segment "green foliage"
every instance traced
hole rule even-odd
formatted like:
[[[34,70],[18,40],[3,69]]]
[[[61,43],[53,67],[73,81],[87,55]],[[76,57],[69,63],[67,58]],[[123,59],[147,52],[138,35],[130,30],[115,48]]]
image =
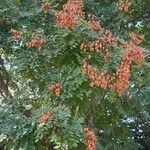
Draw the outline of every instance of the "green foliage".
[[[3,122],[0,127],[1,128],[1,132],[11,138],[8,140],[3,140],[4,144],[7,143],[7,144],[4,149],[12,149],[10,148],[16,149],[16,150],[21,148],[26,150],[27,149],[36,149],[36,144],[41,144],[44,150],[45,149],[46,149],[44,141],[48,140],[53,143],[55,149],[59,149],[65,145],[70,147],[71,148],[77,147],[77,142],[78,144],[81,138],[82,140],[82,130],[83,118],[79,117],[77,116],[79,115],[72,116],[70,111],[69,108],[65,107],[64,105],[54,106],[49,102],[47,100],[46,105],[41,103],[41,106],[37,106],[36,107],[37,103],[32,107],[31,105],[25,105],[22,100],[24,99],[20,99],[20,102],[15,103],[13,102],[10,103],[6,106],[1,109],[1,120],[3,120]],[[43,114],[48,111],[54,112],[54,116],[50,119],[46,125],[42,125],[38,124],[37,119]],[[15,101],[15,99],[12,100]]]
[[[103,72],[114,73],[120,65],[123,55],[123,53],[118,46],[114,47],[109,47],[110,51],[110,61],[106,63],[101,56],[94,52],[92,53],[80,51],[80,43],[93,41],[103,34],[89,30],[88,25],[82,20],[80,24],[73,29],[64,29],[60,28],[55,19],[55,12],[62,9],[62,6],[67,0],[51,0],[52,8],[47,14],[41,12],[41,7],[46,0],[18,0],[14,1],[0,0],[0,59],[4,60],[5,65],[0,64],[0,83],[4,83],[8,81],[7,87],[8,91],[0,86],[1,97],[0,118],[0,134],[2,135],[0,147],[7,150],[21,150],[39,150],[56,149],[65,150],[86,149],[83,129],[86,127],[92,128],[95,132],[97,136],[97,150],[136,150],[148,147],[149,142],[142,142],[148,140],[149,137],[145,135],[145,131],[150,132],[148,124],[149,120],[149,116],[150,102],[149,104],[150,95],[149,91],[150,87],[150,71],[149,58],[147,52],[149,56],[149,51],[145,50],[146,56],[145,62],[141,68],[139,68],[133,64],[131,72],[132,72],[130,85],[131,99],[125,92],[120,98],[114,90],[104,90],[90,87],[88,78],[82,73],[83,59],[91,55],[90,64]],[[136,31],[145,35],[145,40],[142,45],[146,50],[150,47],[149,43],[150,39],[148,20],[149,0],[136,0],[131,1],[132,7],[131,12],[124,13],[119,10],[119,1],[103,0],[84,0],[84,10],[86,14],[93,13],[98,17],[98,20],[104,28],[111,30],[113,34],[118,40],[121,43],[129,42],[129,32]],[[26,43],[32,40],[32,33],[35,32],[37,37],[44,33],[46,42],[40,50],[33,48],[27,48]],[[11,36],[10,31],[12,28],[22,32],[24,39],[18,42],[14,42]],[[38,124],[38,118],[48,111],[53,112],[53,115],[46,124]],[[61,93],[59,97],[55,96],[54,92],[48,90],[48,86],[60,83]]]

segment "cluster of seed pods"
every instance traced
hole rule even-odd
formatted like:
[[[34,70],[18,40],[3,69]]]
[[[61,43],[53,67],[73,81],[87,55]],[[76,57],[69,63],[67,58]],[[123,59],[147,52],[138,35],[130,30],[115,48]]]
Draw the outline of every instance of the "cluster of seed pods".
[[[42,47],[45,42],[46,42],[44,38],[40,38],[42,39],[33,39],[29,42],[26,43],[26,47],[29,48],[37,48],[35,49],[41,50]]]
[[[60,95],[60,83],[56,83],[55,85],[52,85],[48,87],[49,90],[55,93],[55,94],[58,98]]]
[[[96,150],[96,137],[95,133],[88,128],[85,128],[84,131],[87,141],[86,144],[87,145],[86,150]]]
[[[94,52],[92,51],[96,51],[98,54],[103,48],[104,50],[106,46],[110,45],[115,44],[117,40],[115,40],[117,39],[113,37],[111,32],[108,30],[106,30],[103,34],[101,38],[90,43],[91,44],[82,43],[80,47],[80,50]]]
[[[90,81],[90,86],[92,87],[96,86],[95,87],[104,89],[105,90],[106,90],[108,86],[108,82],[110,78],[110,76],[103,73],[101,73],[95,68],[94,68],[90,65],[89,64],[87,59],[85,59],[84,62],[83,69],[83,73],[87,75]]]
[[[11,29],[10,32],[14,41],[16,42],[21,41],[22,37],[22,32],[20,32],[14,29]]]
[[[115,37],[113,37],[111,32],[108,30],[106,30],[102,35],[102,37],[101,38],[90,43],[82,43],[80,46],[80,50],[83,51],[95,52],[94,51],[97,53],[101,53],[101,54],[106,62],[107,61],[108,61],[110,55],[107,47],[108,46],[115,44],[116,44],[117,41]]]
[[[82,10],[83,7],[82,0],[68,0],[68,2],[67,3],[63,5],[63,10],[58,12],[55,14],[56,18],[57,21],[60,26],[60,27],[68,29],[68,28],[71,29],[75,27],[78,23],[79,22],[79,18],[85,18],[85,14]],[[100,25],[96,20],[95,22],[96,17],[95,15],[89,14],[87,18],[91,20],[87,22],[89,25],[91,30],[98,31],[100,31],[102,29]]]
[[[45,112],[42,116],[38,118],[37,122],[40,124],[46,124],[53,115],[53,112]]]
[[[88,14],[87,19],[89,20],[88,23],[90,27],[91,30],[96,31],[100,31],[102,28],[98,21],[96,21],[97,17],[96,16],[92,14]]]
[[[121,11],[125,12],[129,12],[129,11],[131,7],[131,3],[127,0],[125,2],[121,3],[120,8]]]
[[[42,10],[44,13],[48,13],[51,8],[51,4],[48,2],[47,2],[42,6]]]
[[[63,10],[58,12],[55,14],[57,23],[61,26],[60,27],[68,29],[72,29],[73,28],[77,25],[79,17],[83,17],[84,15],[83,11],[82,10],[82,0],[68,0],[68,2],[67,3],[63,5]]]
[[[96,69],[94,68],[88,63],[88,59],[86,59],[84,60],[83,69],[84,75],[85,73],[88,77],[90,81],[90,85],[96,87],[100,87],[100,88],[105,90],[108,88],[116,90],[119,96],[120,96],[127,90],[129,86],[129,82],[131,74],[130,69],[131,71],[131,66],[132,62],[134,62],[139,66],[141,66],[144,60],[144,56],[143,49],[140,47],[134,44],[135,42],[126,46],[126,52],[124,55],[120,66],[116,72],[115,75],[109,75],[102,73],[101,73]]]
[[[139,45],[144,39],[144,35],[137,35],[136,33],[132,32],[131,31],[130,36],[131,40],[134,44]]]
[[[110,86],[118,92],[119,96],[120,96],[128,89],[130,77],[131,75],[130,69],[131,71],[131,65],[133,61],[139,66],[141,66],[144,60],[144,55],[143,50],[142,48],[138,46],[133,43],[132,43],[128,45],[127,44],[127,49],[126,53],[125,53],[119,69],[117,70],[116,75],[116,82],[112,85]]]
[[[42,50],[41,49],[44,44],[45,42],[46,44],[46,39],[45,39],[43,34],[38,35],[38,38],[35,32],[33,32],[32,35],[32,40],[31,41],[26,43],[26,47],[29,48],[34,48],[38,50]]]
[[[100,31],[102,29],[100,25],[97,21],[90,21],[88,22],[90,26],[90,29],[96,31]]]

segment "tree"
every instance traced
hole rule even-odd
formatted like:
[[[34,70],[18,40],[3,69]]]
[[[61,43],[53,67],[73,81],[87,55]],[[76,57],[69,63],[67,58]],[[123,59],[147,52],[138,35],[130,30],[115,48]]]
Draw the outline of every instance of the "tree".
[[[2,102],[1,107],[1,117],[0,132],[2,136],[1,145],[4,149],[34,149],[38,150],[55,149],[82,149],[94,150],[97,149],[115,149],[122,150],[143,149],[150,143],[141,141],[149,138],[145,133],[149,119],[149,87],[150,80],[149,71],[149,52],[145,49],[149,49],[149,35],[147,31],[149,27],[147,23],[149,19],[148,2],[139,0],[135,1],[111,1],[107,0],[95,1],[88,0],[83,2],[80,0],[59,1],[23,0],[9,1],[2,1],[1,11],[1,36],[0,40],[1,44],[0,48],[1,52],[0,63],[0,90]],[[138,46],[142,43],[142,47]]]

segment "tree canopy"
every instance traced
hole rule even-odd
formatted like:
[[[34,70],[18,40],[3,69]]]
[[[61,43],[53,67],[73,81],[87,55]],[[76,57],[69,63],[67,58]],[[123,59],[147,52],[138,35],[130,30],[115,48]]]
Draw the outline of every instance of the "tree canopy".
[[[86,150],[148,150],[150,146],[150,127],[149,129],[150,119],[149,113],[150,107],[150,54],[149,50],[150,46],[150,1],[148,0],[57,0],[0,0],[0,100],[0,148],[6,150],[54,150]]]

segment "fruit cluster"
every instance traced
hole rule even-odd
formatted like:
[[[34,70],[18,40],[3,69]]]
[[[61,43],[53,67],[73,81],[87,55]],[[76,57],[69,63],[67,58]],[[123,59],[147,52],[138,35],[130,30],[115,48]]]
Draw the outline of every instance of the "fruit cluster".
[[[119,96],[120,96],[126,91],[127,91],[129,84],[129,82],[131,74],[130,69],[131,71],[131,65],[133,61],[139,66],[141,66],[144,60],[144,56],[142,48],[141,48],[136,45],[132,43],[133,44],[129,44],[126,48],[127,50],[125,54],[124,55],[123,59],[119,68],[118,69],[115,74],[111,75],[106,75],[108,74],[101,73],[96,69],[91,66],[88,62],[88,59],[86,59],[84,60],[83,69],[83,73],[87,75],[90,81],[90,84],[93,88],[93,86],[101,88],[105,90],[108,88],[116,90]]]
[[[128,2],[128,0],[127,0],[120,5],[120,10],[124,12],[129,12],[130,8],[131,8],[131,4],[132,3]]]
[[[144,35],[137,35],[136,33],[132,32],[130,34],[131,40],[134,44],[139,45],[144,39]]]
[[[68,0],[68,2],[67,3],[63,5],[63,10],[58,12],[55,14],[57,23],[61,26],[60,27],[68,29],[68,28],[72,28],[71,29],[75,27],[77,25],[79,17],[83,17],[84,15],[84,13],[82,11],[82,0]]]
[[[42,7],[42,11],[45,13],[47,13],[51,8],[51,4],[48,2],[46,2]]]
[[[97,17],[96,16],[92,14],[88,14],[87,16],[87,20],[89,20],[88,23],[90,27],[91,30],[96,31],[100,31],[102,28],[98,21],[96,21]]]
[[[142,48],[139,47],[133,44],[129,44],[127,47],[127,51],[124,55],[122,62],[119,69],[117,70],[116,75],[116,81],[111,87],[117,91],[120,97],[125,91],[126,91],[129,85],[129,82],[131,74],[130,69],[131,71],[131,65],[133,61],[138,65],[141,66],[144,60],[144,56]]]
[[[92,67],[92,66],[88,64],[88,60],[86,58],[84,61],[83,69],[83,73],[87,75],[90,81],[90,86],[93,87],[93,86],[101,88],[105,90],[105,88],[106,90],[108,86],[108,82],[110,78],[110,76],[103,73],[100,73],[97,69]]]
[[[20,32],[14,29],[11,29],[10,32],[14,41],[17,42],[21,40],[22,38],[22,32]]]
[[[58,98],[60,95],[60,83],[56,83],[55,85],[52,85],[48,87],[49,90],[55,93],[55,94]]]
[[[113,37],[111,31],[107,30],[103,33],[103,34],[101,38],[92,42],[89,44],[82,43],[80,47],[80,50],[89,51],[91,52],[96,51],[98,54],[101,50],[105,49],[106,46],[110,45],[115,44],[117,40],[115,39],[117,38]]]
[[[85,128],[84,131],[87,141],[87,143],[86,146],[87,144],[86,150],[96,150],[96,137],[95,133],[88,128]]]
[[[45,112],[42,116],[38,118],[37,122],[40,124],[46,124],[53,115],[53,112]]]
[[[40,50],[41,50],[41,49],[43,45],[46,41],[44,38],[39,38],[41,39],[33,39],[29,42],[26,43],[26,47],[29,48],[34,48]]]
[[[94,31],[100,31],[102,29],[100,25],[97,21],[89,21],[90,29]]]

